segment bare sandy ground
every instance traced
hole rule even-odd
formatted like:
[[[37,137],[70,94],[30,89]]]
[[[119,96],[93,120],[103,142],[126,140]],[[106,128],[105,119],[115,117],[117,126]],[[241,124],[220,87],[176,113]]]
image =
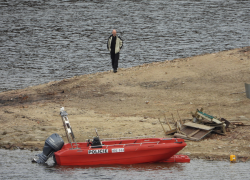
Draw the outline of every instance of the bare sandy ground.
[[[173,117],[179,120],[178,111],[181,119],[192,119],[190,112],[194,112],[202,107],[207,114],[224,118],[231,121],[238,121],[250,125],[250,99],[246,98],[245,83],[250,83],[250,47],[237,49],[187,58],[141,65],[126,69],[118,69],[117,74],[111,71],[72,77],[72,78],[17,90],[9,91],[0,93],[0,120],[1,124],[0,135],[0,147],[11,149],[18,147],[22,149],[27,148],[41,151],[45,141],[52,133],[59,133],[67,142],[59,113],[60,107],[65,107],[75,135],[78,142],[92,138],[95,134],[95,127],[101,138],[128,137],[155,135],[155,137],[173,137],[165,135],[158,119],[162,122],[165,130],[170,130],[164,118],[164,113],[169,121]],[[216,159],[229,159],[230,154],[236,154],[243,162],[249,157],[250,151],[250,126],[239,126],[229,131],[226,136],[212,134],[199,142],[187,141],[188,146],[179,153],[187,154],[191,157],[202,158],[211,160]]]

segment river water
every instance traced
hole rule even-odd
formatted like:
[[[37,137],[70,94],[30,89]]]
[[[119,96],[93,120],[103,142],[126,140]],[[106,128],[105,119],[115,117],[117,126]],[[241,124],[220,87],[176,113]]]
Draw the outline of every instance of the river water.
[[[142,180],[164,179],[193,180],[195,179],[199,180],[203,179],[216,180],[236,179],[245,180],[249,180],[250,176],[250,162],[244,163],[233,163],[222,161],[215,161],[193,160],[189,163],[163,163],[145,164],[102,166],[62,166],[54,165],[52,158],[51,158],[46,165],[42,165],[31,163],[32,158],[37,154],[41,152],[37,151],[19,150],[12,150],[12,151],[0,149],[0,179],[56,179],[60,180],[63,179],[91,179],[130,180]]]
[[[113,0],[107,1],[93,0],[0,0],[0,92],[13,89],[17,89],[40,84],[84,74],[106,71],[111,69],[110,57],[106,47],[107,39],[114,27],[125,42],[121,52],[119,67],[124,68],[152,62],[169,60],[236,48],[250,46],[250,4],[248,0],[151,0]]]

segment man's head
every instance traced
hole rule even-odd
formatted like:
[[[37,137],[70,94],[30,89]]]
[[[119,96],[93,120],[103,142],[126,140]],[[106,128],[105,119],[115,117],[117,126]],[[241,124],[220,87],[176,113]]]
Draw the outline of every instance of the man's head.
[[[116,35],[116,31],[117,30],[113,29],[112,33],[115,38]]]

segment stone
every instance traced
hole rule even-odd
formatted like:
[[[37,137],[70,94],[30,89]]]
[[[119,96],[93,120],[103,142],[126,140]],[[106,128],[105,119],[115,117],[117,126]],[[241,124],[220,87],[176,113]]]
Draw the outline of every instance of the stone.
[[[0,145],[5,145],[9,144],[9,141],[2,141],[1,143],[0,141]]]
[[[42,128],[41,126],[41,131],[46,131],[53,132],[57,130],[57,128],[52,126],[43,126]]]
[[[246,118],[245,116],[239,116],[239,118],[243,119],[247,119]]]

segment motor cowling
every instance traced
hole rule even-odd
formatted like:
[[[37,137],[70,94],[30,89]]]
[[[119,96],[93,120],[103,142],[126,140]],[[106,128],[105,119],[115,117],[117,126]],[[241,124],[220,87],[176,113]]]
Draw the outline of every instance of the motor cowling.
[[[99,137],[94,137],[94,138],[92,142],[92,146],[102,145],[100,140]]]
[[[43,152],[41,152],[43,153],[36,155],[40,158],[36,159],[34,157],[33,162],[37,162],[38,164],[42,164],[46,162],[50,157],[54,155],[55,154],[53,153],[58,151],[63,147],[64,143],[63,139],[57,134],[55,133],[53,134],[49,137],[46,139],[45,144],[43,148]]]

